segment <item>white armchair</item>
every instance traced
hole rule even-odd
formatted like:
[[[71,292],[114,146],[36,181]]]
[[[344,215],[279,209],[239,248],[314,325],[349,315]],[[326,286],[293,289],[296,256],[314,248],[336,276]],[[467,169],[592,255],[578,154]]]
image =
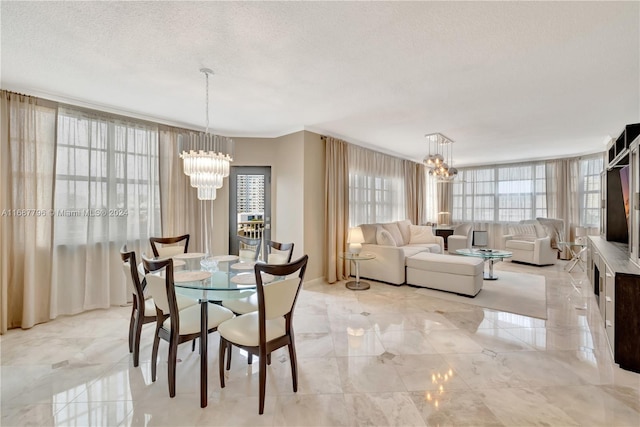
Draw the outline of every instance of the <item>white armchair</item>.
[[[456,254],[456,249],[470,249],[472,246],[473,233],[473,229],[472,224],[467,223],[458,225],[454,230],[453,235],[448,236],[447,240],[448,252],[451,254]]]
[[[536,221],[509,226],[509,234],[503,236],[503,247],[508,251],[512,252],[511,260],[537,265],[548,265],[555,264],[558,254],[557,250],[552,247],[551,242],[551,238],[544,227]]]

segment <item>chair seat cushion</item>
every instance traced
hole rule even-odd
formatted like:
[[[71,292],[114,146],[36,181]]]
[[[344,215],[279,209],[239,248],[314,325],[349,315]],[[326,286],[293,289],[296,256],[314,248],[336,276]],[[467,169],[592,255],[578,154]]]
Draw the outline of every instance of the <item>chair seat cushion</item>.
[[[251,296],[239,299],[230,300],[226,300],[222,301],[222,305],[237,314],[244,314],[253,312],[258,310],[257,294],[255,293],[251,295]]]
[[[187,335],[201,332],[200,331],[201,315],[201,308],[199,303],[188,307],[179,311],[180,320],[180,326],[179,335]],[[217,328],[221,323],[234,317],[234,315],[229,309],[213,304],[207,304],[208,308],[208,329]],[[168,318],[163,324],[163,328],[170,330],[171,328],[171,318]]]
[[[232,343],[245,346],[259,346],[259,323],[258,312],[256,311],[233,318],[219,325],[218,331],[221,336]],[[267,342],[286,335],[285,322],[284,316],[276,319],[266,321],[266,340]]]
[[[176,295],[176,301],[178,305],[179,311],[190,306],[198,304],[196,300],[186,297],[180,295]],[[153,317],[157,315],[155,304],[152,298],[148,297],[145,301],[145,306],[144,317]]]
[[[533,242],[521,240],[508,240],[505,245],[507,249],[513,249],[520,250],[533,251],[535,246],[535,243]]]

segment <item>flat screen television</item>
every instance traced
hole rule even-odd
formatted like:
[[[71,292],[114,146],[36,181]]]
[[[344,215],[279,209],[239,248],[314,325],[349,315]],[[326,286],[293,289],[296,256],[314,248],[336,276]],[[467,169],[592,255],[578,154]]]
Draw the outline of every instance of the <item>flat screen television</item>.
[[[628,227],[629,223],[629,211],[630,207],[629,202],[629,165],[620,168],[620,178],[622,190],[623,200],[626,218]]]

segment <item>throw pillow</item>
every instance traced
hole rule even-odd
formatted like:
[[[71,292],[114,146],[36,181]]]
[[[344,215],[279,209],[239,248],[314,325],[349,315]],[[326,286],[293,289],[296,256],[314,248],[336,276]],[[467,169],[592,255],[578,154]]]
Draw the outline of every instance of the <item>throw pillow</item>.
[[[364,243],[372,244],[376,244],[376,236],[378,225],[379,224],[359,224],[360,228],[362,229],[363,235],[365,241]]]
[[[378,227],[378,230],[376,235],[377,243],[378,245],[391,246],[397,246],[396,242],[389,231],[381,227]]]
[[[410,226],[412,225],[411,220],[407,219],[402,221],[398,221],[398,227],[402,236],[403,242],[406,246],[410,241]]]
[[[412,244],[431,243],[435,243],[435,237],[432,231],[432,227],[426,226],[422,226],[410,225],[410,239],[409,243]]]
[[[397,223],[393,222],[394,223],[390,223],[382,224],[382,227],[390,233],[397,246],[403,246],[405,243]]]

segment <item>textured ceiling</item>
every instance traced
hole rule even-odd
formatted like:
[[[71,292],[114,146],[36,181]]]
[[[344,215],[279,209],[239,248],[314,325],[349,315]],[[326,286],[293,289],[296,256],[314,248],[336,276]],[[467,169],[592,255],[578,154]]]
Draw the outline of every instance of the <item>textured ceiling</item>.
[[[278,136],[303,129],[340,137],[348,141],[418,161],[426,154],[425,133],[441,132],[454,140],[455,166],[557,157],[602,151],[606,137],[618,134],[626,123],[640,122],[640,2],[144,2],[1,2],[1,88],[193,128],[205,127],[204,76],[198,71],[203,66],[215,70],[211,82],[211,125],[215,132],[231,136]]]

